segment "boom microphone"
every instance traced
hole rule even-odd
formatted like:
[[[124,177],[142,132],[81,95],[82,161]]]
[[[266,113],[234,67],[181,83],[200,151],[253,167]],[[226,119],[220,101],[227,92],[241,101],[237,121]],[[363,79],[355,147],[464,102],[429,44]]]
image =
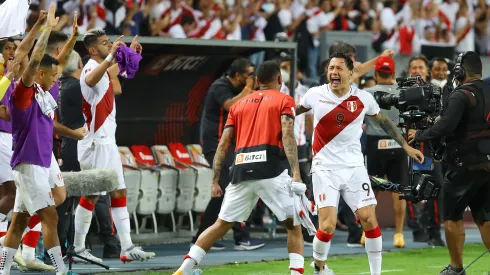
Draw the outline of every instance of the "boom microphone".
[[[115,170],[111,169],[92,169],[79,172],[61,172],[67,192],[67,196],[81,196],[88,195],[101,192],[107,192],[112,191],[118,188],[118,176]]]

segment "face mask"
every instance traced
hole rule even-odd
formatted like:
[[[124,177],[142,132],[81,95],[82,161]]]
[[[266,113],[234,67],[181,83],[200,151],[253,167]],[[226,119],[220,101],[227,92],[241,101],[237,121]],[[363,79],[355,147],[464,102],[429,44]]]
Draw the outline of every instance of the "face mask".
[[[262,5],[262,9],[267,13],[270,13],[274,11],[275,7],[276,6],[272,3],[265,3]]]
[[[442,80],[432,79],[431,82],[432,84],[437,86],[441,88],[443,88],[446,84],[447,83],[447,79]]]
[[[284,83],[287,83],[289,81],[290,77],[290,73],[282,69],[281,70],[281,75]]]

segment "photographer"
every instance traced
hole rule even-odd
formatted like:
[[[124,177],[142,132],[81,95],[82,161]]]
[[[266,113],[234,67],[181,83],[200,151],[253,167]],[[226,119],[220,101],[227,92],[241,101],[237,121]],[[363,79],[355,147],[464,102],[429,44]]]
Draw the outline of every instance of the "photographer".
[[[463,274],[462,253],[465,238],[463,220],[463,216],[466,206],[470,207],[473,217],[480,230],[481,236],[486,247],[490,249],[490,179],[490,164],[488,156],[490,152],[490,126],[486,120],[490,111],[490,99],[489,94],[490,86],[482,81],[482,63],[478,54],[470,51],[459,55],[453,70],[454,78],[459,85],[449,96],[441,118],[430,128],[422,131],[410,130],[408,134],[409,142],[428,141],[445,137],[446,149],[443,156],[443,161],[446,171],[442,195],[445,206],[443,211],[445,224],[446,238],[450,255],[450,264],[440,274],[444,275],[457,274]]]
[[[408,177],[408,160],[404,151],[378,124],[373,118],[366,117],[367,151],[367,167],[369,175],[385,177],[389,180],[405,186],[409,186]],[[395,74],[395,63],[392,57],[379,57],[375,65],[375,77],[378,84],[365,90],[372,94],[377,91],[383,91],[398,96],[399,92],[394,80]],[[394,247],[401,248],[405,246],[403,233],[403,229],[405,218],[406,204],[406,200],[400,200],[400,194],[392,193],[396,231],[394,237]],[[388,116],[397,126],[399,122],[399,112],[395,107],[388,110],[381,110],[381,112]]]

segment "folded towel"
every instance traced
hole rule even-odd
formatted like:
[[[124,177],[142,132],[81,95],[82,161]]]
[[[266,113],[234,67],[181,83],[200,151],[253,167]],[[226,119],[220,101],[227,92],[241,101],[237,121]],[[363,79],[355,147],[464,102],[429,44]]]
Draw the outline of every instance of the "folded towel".
[[[291,181],[287,183],[286,187],[289,191],[290,195],[294,201],[293,206],[294,204],[294,225],[302,224],[307,230],[310,235],[316,235],[316,228],[310,218],[310,213],[315,213],[315,207],[313,203],[308,200],[305,194],[306,188],[306,184]]]
[[[49,92],[45,92],[36,82],[34,85],[37,91],[35,94],[35,98],[43,114],[51,118],[52,119],[54,119],[54,110],[58,107],[56,102],[52,96]]]
[[[116,54],[115,59],[119,67],[120,71],[120,75],[127,79],[132,79],[135,75],[139,68],[139,63],[142,58],[142,56],[130,48],[125,46],[121,46],[116,50]]]

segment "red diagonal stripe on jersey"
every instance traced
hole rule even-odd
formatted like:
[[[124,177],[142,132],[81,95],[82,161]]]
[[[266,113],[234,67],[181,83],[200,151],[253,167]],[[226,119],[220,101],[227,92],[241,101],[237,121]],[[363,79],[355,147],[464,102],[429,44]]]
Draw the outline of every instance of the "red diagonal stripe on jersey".
[[[350,96],[338,105],[323,117],[318,123],[315,128],[314,134],[314,138],[313,149],[315,155],[327,144],[333,139],[345,128],[359,116],[364,108],[364,106],[360,99],[356,96]],[[353,110],[354,106],[357,107]]]

